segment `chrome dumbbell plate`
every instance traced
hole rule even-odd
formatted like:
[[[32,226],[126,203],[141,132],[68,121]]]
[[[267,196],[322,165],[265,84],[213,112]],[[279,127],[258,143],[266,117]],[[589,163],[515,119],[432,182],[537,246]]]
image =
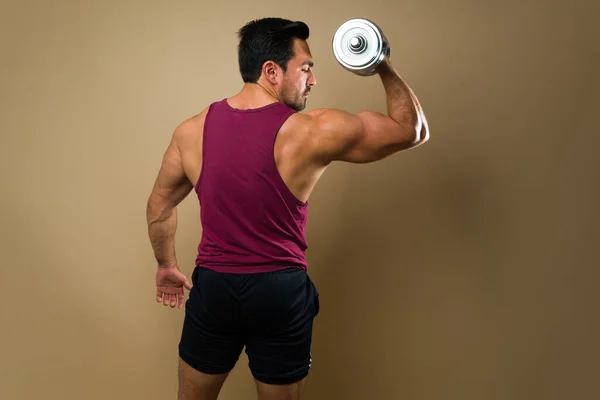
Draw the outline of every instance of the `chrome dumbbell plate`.
[[[375,73],[374,69],[383,59],[385,54],[389,55],[389,46],[383,33],[379,27],[374,23],[366,19],[356,18],[344,22],[337,30],[333,38],[333,51],[336,58],[341,65],[346,69],[360,75],[371,75]]]

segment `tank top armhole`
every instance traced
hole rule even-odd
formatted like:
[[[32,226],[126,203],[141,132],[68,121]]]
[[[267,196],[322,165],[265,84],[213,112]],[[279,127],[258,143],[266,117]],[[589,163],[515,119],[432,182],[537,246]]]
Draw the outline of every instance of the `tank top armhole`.
[[[202,152],[201,150],[202,155],[201,168],[199,176],[197,181],[195,185],[194,184],[194,189],[197,195],[200,196],[200,187],[202,178],[204,173],[205,158],[206,150],[205,152],[206,146],[206,139],[207,135],[206,134],[209,123],[209,117],[216,103],[209,104],[209,108],[206,114],[203,126],[202,139]]]
[[[304,202],[297,198],[295,194],[291,191],[283,179],[280,173],[275,160],[275,154],[274,150],[275,146],[275,142],[279,134],[279,132],[284,123],[293,115],[297,112],[293,109],[289,109],[289,111],[285,113],[277,125],[275,131],[271,145],[271,154],[272,166],[275,174],[278,180],[279,185],[282,191],[286,193],[286,196],[298,206],[301,207],[307,207],[309,202],[308,201]]]

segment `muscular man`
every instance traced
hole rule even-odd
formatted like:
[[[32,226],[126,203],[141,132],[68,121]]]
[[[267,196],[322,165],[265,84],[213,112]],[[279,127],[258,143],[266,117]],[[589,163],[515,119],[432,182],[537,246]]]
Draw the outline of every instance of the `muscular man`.
[[[428,127],[417,98],[386,58],[379,66],[378,73],[387,97],[387,114],[371,111],[353,114],[337,109],[320,109],[303,113],[309,93],[316,82],[311,54],[308,44],[309,29],[305,23],[276,18],[266,18],[249,22],[239,32],[239,67],[244,84],[238,93],[211,104],[198,114],[182,122],[174,131],[147,204],[148,232],[158,265],[156,276],[156,300],[167,306],[186,309],[179,349],[179,399],[207,400],[216,399],[227,376],[238,360],[244,346],[260,400],[298,399],[311,365],[311,338],[313,321],[319,310],[318,293],[307,272],[305,230],[309,196],[323,172],[333,162],[370,163],[421,144],[429,138]],[[199,199],[202,233],[191,281],[179,270],[174,245],[177,217],[176,206],[193,190]],[[184,301],[184,287],[190,291],[188,300]]]

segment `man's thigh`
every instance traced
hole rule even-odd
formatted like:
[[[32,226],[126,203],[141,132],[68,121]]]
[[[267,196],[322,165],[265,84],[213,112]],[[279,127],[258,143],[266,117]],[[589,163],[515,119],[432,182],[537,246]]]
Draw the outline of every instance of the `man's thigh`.
[[[314,319],[319,311],[318,291],[306,272],[299,269],[287,269],[257,276],[248,281],[242,304],[242,313],[246,328],[245,344],[251,372],[257,383],[257,389],[265,399],[282,391],[299,392],[309,372],[312,361],[311,347]]]
[[[205,374],[195,369],[181,359],[179,359],[178,378],[178,400],[216,400],[226,379],[229,374],[228,372],[220,374]]]

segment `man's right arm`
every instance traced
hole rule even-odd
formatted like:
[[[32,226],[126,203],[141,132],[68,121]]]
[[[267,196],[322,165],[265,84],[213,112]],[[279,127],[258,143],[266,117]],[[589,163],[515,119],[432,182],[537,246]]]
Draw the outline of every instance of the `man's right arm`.
[[[355,163],[367,163],[379,160],[397,152],[418,146],[429,139],[429,131],[427,122],[417,97],[394,69],[387,58],[378,67],[378,72],[387,97],[387,115],[379,112],[371,111],[364,111],[357,114],[352,114],[338,109],[320,109],[307,113],[313,117],[313,141],[315,153],[318,159],[325,164],[334,161],[345,161]]]

